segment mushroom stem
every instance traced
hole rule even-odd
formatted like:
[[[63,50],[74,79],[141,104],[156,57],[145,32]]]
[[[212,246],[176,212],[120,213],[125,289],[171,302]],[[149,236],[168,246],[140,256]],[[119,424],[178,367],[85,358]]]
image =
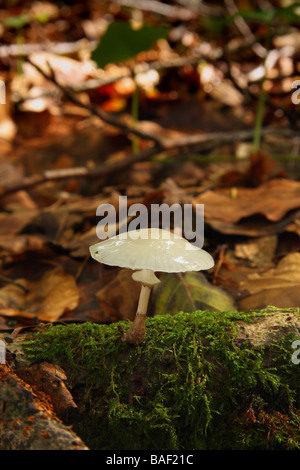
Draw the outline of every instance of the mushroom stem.
[[[151,291],[150,287],[142,285],[140,295],[138,306],[134,321],[132,325],[126,333],[121,331],[122,340],[136,345],[141,343],[145,339],[146,323],[146,313]]]
[[[153,271],[144,269],[133,274],[133,280],[140,281],[142,285],[136,315],[132,325],[126,333],[124,332],[123,328],[118,328],[121,333],[122,340],[136,345],[141,343],[145,339],[146,325],[146,319],[147,309],[151,292],[152,287],[156,284],[160,282],[158,278],[155,275]]]

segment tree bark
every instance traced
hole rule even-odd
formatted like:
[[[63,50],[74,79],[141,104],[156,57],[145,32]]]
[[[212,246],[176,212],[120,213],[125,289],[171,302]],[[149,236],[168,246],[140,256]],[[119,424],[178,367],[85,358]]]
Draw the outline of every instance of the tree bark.
[[[77,435],[56,416],[50,399],[40,391],[35,391],[15,373],[13,369],[8,365],[0,365],[0,403],[1,407],[0,416],[0,446],[1,450],[89,450],[83,442]]]

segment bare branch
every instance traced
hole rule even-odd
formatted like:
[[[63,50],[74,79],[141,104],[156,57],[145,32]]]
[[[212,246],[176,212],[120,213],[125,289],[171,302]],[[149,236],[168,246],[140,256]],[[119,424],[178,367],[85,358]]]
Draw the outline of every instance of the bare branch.
[[[137,9],[154,13],[159,15],[176,19],[183,21],[188,21],[197,18],[198,14],[193,9],[189,9],[182,7],[166,4],[156,0],[115,0],[119,5]]]
[[[134,135],[142,139],[151,141],[156,144],[160,145],[160,140],[157,136],[143,132],[134,127],[132,127],[121,121],[115,118],[109,114],[100,109],[95,107],[96,106],[86,104],[82,102],[67,88],[63,86],[56,80],[55,75],[49,63],[48,64],[50,70],[51,76],[46,73],[36,64],[28,58],[26,60],[48,80],[55,84],[64,94],[69,100],[78,106],[87,110],[93,115],[96,116],[103,121],[115,127],[129,135]]]
[[[252,139],[254,135],[254,129],[249,129],[247,130],[240,130],[231,132],[227,131],[208,133],[189,135],[174,139],[163,139],[162,143],[164,151],[165,150],[188,147],[188,148],[197,146],[202,145],[212,144],[212,142],[215,146],[229,142],[233,142],[246,141]],[[262,135],[273,135],[291,137],[297,134],[290,129],[281,129],[263,128],[262,131]]]
[[[268,51],[257,41],[255,36],[246,22],[242,16],[238,16],[239,11],[234,1],[235,0],[224,0],[226,7],[228,11],[231,15],[238,15],[234,18],[234,22],[237,28],[244,37],[248,43],[252,44],[252,49],[256,55],[262,58],[266,57]]]
[[[50,52],[54,54],[61,55],[73,54],[77,53],[82,49],[83,45],[91,50],[95,48],[99,40],[89,40],[85,38],[74,42],[45,43],[31,44],[16,44],[0,45],[0,58],[3,59],[10,57],[22,56],[26,56],[38,52],[45,51]]]
[[[0,198],[4,197],[21,190],[27,190],[44,183],[52,181],[59,181],[74,178],[86,178],[101,177],[127,168],[135,163],[148,159],[160,152],[161,147],[157,145],[158,146],[152,146],[137,153],[131,154],[126,158],[109,163],[105,163],[100,166],[91,169],[86,167],[78,167],[66,169],[52,170],[46,170],[40,174],[27,177],[16,183],[0,188]]]
[[[155,155],[172,150],[177,152],[181,149],[204,147],[208,145],[217,145],[227,142],[249,140],[253,138],[254,133],[253,129],[228,132],[203,133],[194,135],[189,135],[173,139],[144,132],[137,128],[133,128],[109,115],[101,110],[89,105],[83,103],[69,90],[57,82],[54,72],[48,63],[51,75],[49,76],[37,65],[29,59],[26,60],[34,67],[47,79],[53,82],[65,95],[68,99],[77,105],[85,109],[105,122],[115,127],[128,134],[131,134],[146,140],[152,141],[153,145],[139,152],[131,154],[121,160],[105,163],[98,167],[92,169],[84,167],[77,167],[68,169],[52,170],[46,170],[42,174],[30,176],[17,183],[0,188],[0,198],[21,190],[27,190],[45,182],[65,180],[71,178],[88,178],[105,176],[114,172],[126,169],[134,164],[148,159]],[[266,128],[261,130],[262,135],[272,134],[284,136],[292,136],[294,135],[291,129],[270,129]]]
[[[243,130],[231,132],[226,131],[224,132],[206,133],[181,137],[174,139],[161,139],[160,143],[147,148],[137,153],[133,153],[122,159],[102,164],[95,168],[78,167],[67,169],[47,170],[40,174],[27,177],[16,183],[4,186],[0,190],[0,198],[3,198],[11,194],[21,190],[28,190],[41,184],[52,181],[60,181],[72,178],[86,178],[103,177],[128,168],[138,162],[144,161],[156,155],[170,151],[174,151],[178,153],[181,149],[204,147],[208,145],[219,145],[227,142],[244,141],[252,139],[254,134],[254,130]],[[270,129],[266,128],[262,130],[262,135],[271,135],[292,137],[298,134],[289,129]]]

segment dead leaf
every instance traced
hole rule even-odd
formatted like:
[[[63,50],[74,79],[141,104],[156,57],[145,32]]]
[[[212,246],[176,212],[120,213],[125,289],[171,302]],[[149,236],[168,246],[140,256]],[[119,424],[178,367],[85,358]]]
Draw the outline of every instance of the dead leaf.
[[[40,67],[45,73],[50,74],[49,65],[54,73],[57,80],[63,86],[75,87],[81,85],[88,78],[94,77],[96,73],[95,65],[90,61],[81,62],[70,58],[57,55],[44,51],[31,54],[30,59],[33,63]],[[48,81],[30,64],[26,62],[23,66],[23,71],[28,83],[37,86],[43,86]]]
[[[240,289],[248,291],[249,295],[239,301],[239,308],[243,310],[248,310],[254,308],[258,309],[263,308],[269,305],[273,305],[277,307],[298,307],[300,300],[300,253],[291,253],[281,259],[275,268],[268,270],[261,274],[255,273],[250,275],[239,284]]]
[[[189,204],[192,202],[190,196],[171,178],[167,178],[162,184],[162,188],[165,192],[165,196],[163,202],[169,204],[167,205],[171,206],[174,204]]]
[[[73,237],[71,240],[67,240],[65,244],[66,247],[71,250],[72,256],[76,257],[80,257],[85,256],[89,253],[89,246],[95,243],[99,242],[99,238],[97,236],[95,227],[91,227],[88,231]]]
[[[0,112],[0,138],[8,141],[12,141],[16,135],[17,129],[14,121],[12,117],[12,108],[13,108],[9,94],[5,99],[5,103],[1,99]],[[3,80],[1,80],[2,89],[0,90],[0,94],[2,93],[3,85]]]
[[[300,34],[299,30],[295,29],[296,30],[292,30],[292,32],[288,32],[287,34],[279,35],[275,37],[274,38],[274,46],[277,48],[291,47],[298,51],[300,47]]]
[[[229,80],[225,79],[223,72],[212,64],[208,64],[199,68],[200,76],[200,81],[203,87],[204,92],[212,96],[216,100],[225,105],[233,107],[241,106],[244,101],[243,94],[236,89]]]
[[[243,186],[256,187],[272,179],[282,177],[286,177],[286,172],[282,169],[280,167],[279,163],[273,159],[266,153],[260,150],[255,153],[250,153],[249,158],[249,164],[244,172],[238,171],[234,169],[224,172],[216,185],[221,188],[236,186]]]
[[[269,236],[280,233],[287,229],[288,224],[289,224],[296,218],[298,213],[294,213],[286,216],[281,220],[277,222],[271,222],[260,216],[246,218],[236,223],[227,222],[215,220],[205,220],[207,224],[211,226],[216,231],[226,234],[249,236],[254,237],[258,237]]]
[[[261,266],[268,265],[272,264],[272,260],[274,257],[277,245],[277,235],[263,237],[248,241],[244,243],[240,243],[236,244],[235,249],[235,256],[242,259],[246,260],[253,266]]]
[[[198,196],[194,199],[193,204],[204,204],[205,215],[205,219],[208,223],[216,221],[217,222],[236,223],[244,218],[259,214],[265,216],[270,222],[278,222],[289,211],[300,207],[300,183],[296,181],[281,179],[274,179],[264,184],[257,188],[236,188],[234,195],[230,189],[220,189],[208,191]]]
[[[265,289],[250,296],[244,298],[238,302],[238,307],[240,311],[246,311],[254,309],[261,309],[266,307],[270,305],[275,306],[279,308],[294,308],[299,306],[300,302],[300,295],[299,284],[292,286],[285,286],[281,285],[281,289]]]
[[[27,281],[26,279],[18,279],[17,282],[25,287],[29,291],[26,293],[14,284],[10,284],[0,289],[0,314],[5,316],[36,317],[42,321],[54,322],[65,312],[73,309],[78,305],[79,295],[75,280],[73,276],[65,273],[61,268],[56,268],[47,272],[36,282]]]
[[[44,392],[34,392],[31,386],[18,376],[11,366],[7,365],[1,365],[1,375],[0,379],[1,393],[1,402],[7,404],[6,408],[3,413],[6,417],[0,421],[1,448],[9,449],[38,450],[89,450],[78,436],[56,416],[49,399]],[[4,443],[2,437],[5,433],[5,441]]]
[[[34,391],[44,392],[51,399],[51,403],[57,416],[61,418],[65,417],[77,407],[70,392],[65,384],[67,377],[64,371],[60,366],[51,364],[43,361],[42,363],[34,364],[28,368],[24,369],[18,369],[18,376],[32,386]]]
[[[6,235],[14,235],[20,232],[26,225],[30,223],[32,219],[36,216],[37,212],[36,210],[30,210],[32,209],[27,210],[23,208],[24,209],[11,213],[6,213],[4,212],[0,213],[0,236]]]
[[[140,285],[132,279],[132,271],[127,269],[121,269],[113,280],[97,292],[96,296],[99,304],[109,322],[125,319],[133,320],[134,319],[138,303],[140,292]]]
[[[4,236],[0,236],[0,252],[4,251],[6,255],[7,253],[13,256],[23,254],[30,251],[38,252],[42,250],[46,247],[46,241],[43,237],[39,235],[22,234],[20,235],[15,235],[14,237]]]

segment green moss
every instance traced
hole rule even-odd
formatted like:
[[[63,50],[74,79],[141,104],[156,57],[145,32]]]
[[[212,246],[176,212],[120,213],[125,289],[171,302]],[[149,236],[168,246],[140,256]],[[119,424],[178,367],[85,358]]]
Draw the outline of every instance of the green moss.
[[[235,342],[236,326],[240,321],[252,322],[255,317],[268,315],[267,311],[248,314],[237,312],[216,313],[205,311],[198,311],[192,314],[165,315],[147,319],[147,337],[145,342],[138,346],[132,346],[122,342],[116,325],[101,325],[89,323],[52,326],[25,345],[27,354],[33,361],[47,360],[61,365],[67,372],[72,393],[79,408],[81,415],[73,427],[91,449],[169,450],[184,449],[300,449],[300,401],[299,390],[300,366],[291,362],[293,334],[265,346],[250,348],[246,341],[238,347]],[[125,330],[129,325],[125,322],[121,322]]]

